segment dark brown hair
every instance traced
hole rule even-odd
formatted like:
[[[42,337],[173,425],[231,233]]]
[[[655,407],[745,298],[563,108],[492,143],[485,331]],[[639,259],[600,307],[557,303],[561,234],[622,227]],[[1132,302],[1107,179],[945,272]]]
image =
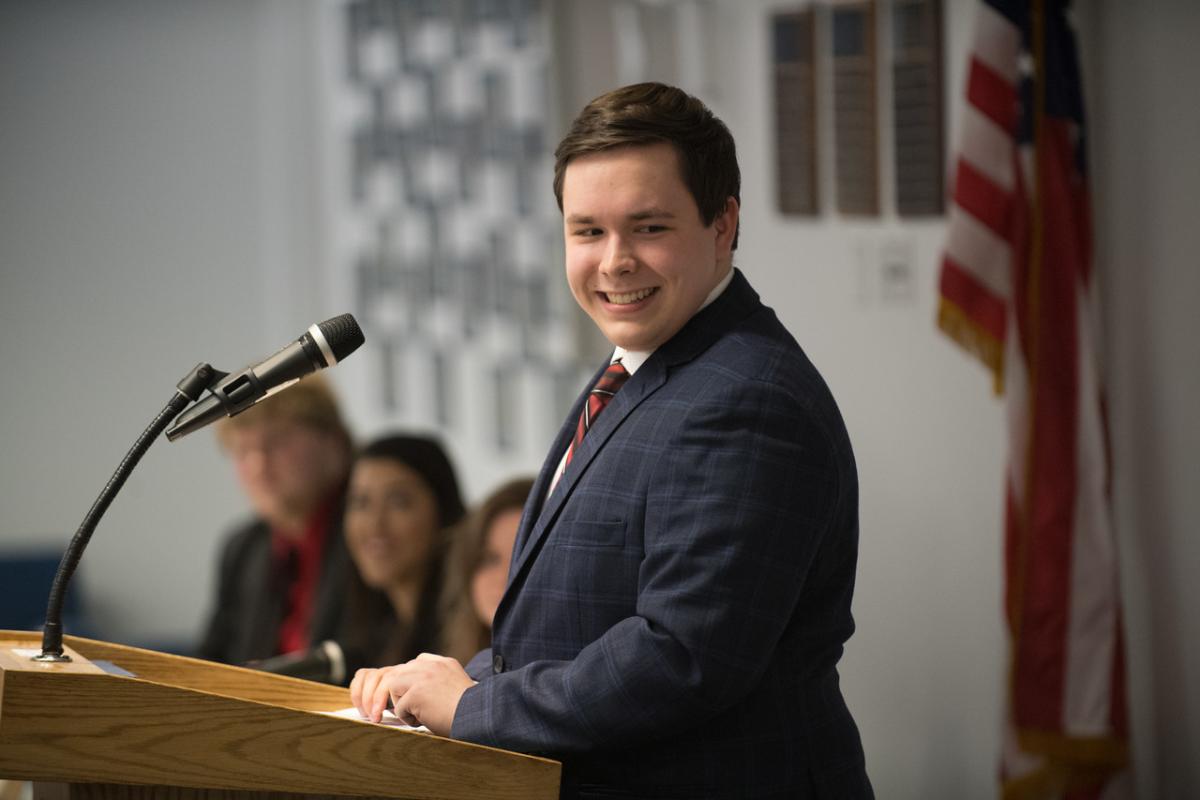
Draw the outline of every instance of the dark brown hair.
[[[561,211],[563,203],[563,185],[567,166],[573,158],[617,148],[665,143],[672,145],[677,154],[682,181],[697,204],[703,224],[708,227],[725,210],[728,198],[732,197],[740,203],[740,175],[733,138],[727,126],[700,101],[678,88],[659,83],[650,82],[627,86],[606,93],[589,102],[576,118],[555,151],[554,193]],[[738,246],[736,233],[732,247]]]

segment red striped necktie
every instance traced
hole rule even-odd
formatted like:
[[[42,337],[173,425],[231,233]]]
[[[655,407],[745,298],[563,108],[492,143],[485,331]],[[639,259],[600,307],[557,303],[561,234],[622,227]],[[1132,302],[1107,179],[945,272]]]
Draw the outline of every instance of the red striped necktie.
[[[609,366],[591,390],[581,414],[572,440],[567,452],[565,464],[569,464],[574,452],[580,444],[584,436],[615,394],[631,376],[618,359]]]

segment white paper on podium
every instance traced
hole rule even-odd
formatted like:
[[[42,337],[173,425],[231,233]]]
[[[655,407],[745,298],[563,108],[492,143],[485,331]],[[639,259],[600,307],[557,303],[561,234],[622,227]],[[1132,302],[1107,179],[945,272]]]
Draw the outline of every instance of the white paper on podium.
[[[412,726],[404,723],[389,709],[385,709],[379,724],[411,731],[422,732],[430,732],[426,726]],[[346,718],[364,722],[371,722],[367,718],[361,715],[355,707],[349,707],[335,711],[321,712],[330,716]]]

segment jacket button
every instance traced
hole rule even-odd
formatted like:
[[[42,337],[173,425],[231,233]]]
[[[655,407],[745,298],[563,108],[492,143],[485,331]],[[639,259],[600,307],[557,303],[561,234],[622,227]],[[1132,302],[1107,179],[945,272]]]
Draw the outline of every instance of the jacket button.
[[[493,658],[493,670],[494,674],[499,674],[504,671],[505,665],[503,657],[499,654],[495,654]]]

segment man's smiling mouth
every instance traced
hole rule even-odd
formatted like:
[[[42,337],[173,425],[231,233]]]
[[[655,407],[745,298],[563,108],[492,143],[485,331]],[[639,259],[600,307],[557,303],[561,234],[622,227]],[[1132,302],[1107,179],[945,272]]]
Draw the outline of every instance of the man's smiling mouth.
[[[601,293],[607,302],[618,305],[628,305],[643,300],[658,291],[658,287],[641,289],[631,292],[623,293],[603,292]]]

